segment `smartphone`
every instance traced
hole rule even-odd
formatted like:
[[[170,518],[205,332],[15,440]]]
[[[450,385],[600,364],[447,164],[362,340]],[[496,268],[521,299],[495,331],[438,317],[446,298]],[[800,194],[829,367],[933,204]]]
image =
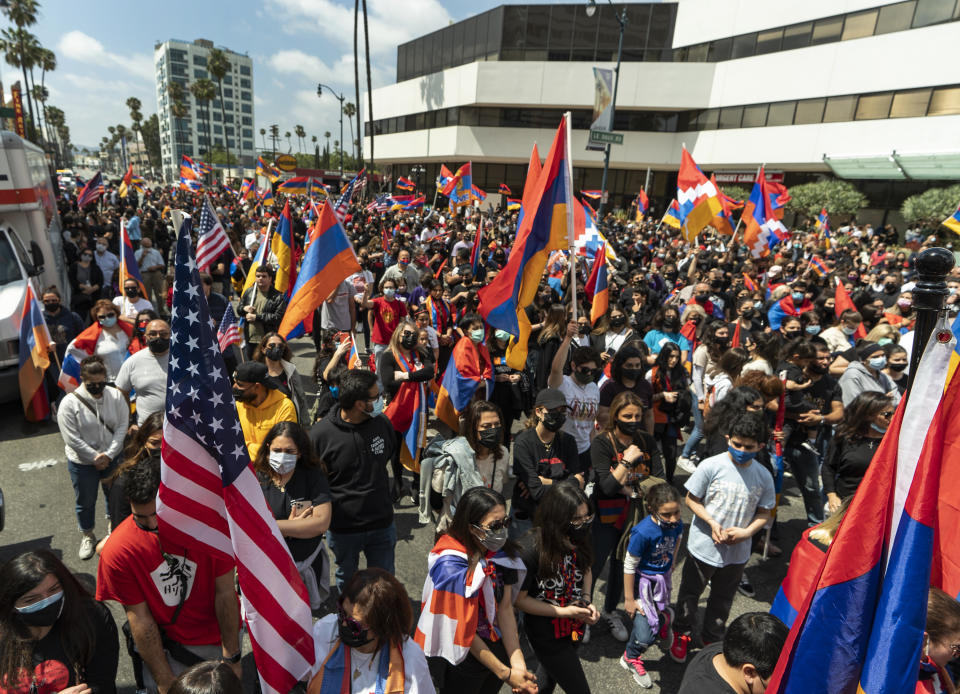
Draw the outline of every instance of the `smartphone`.
[[[291,500],[291,507],[295,513],[299,514],[311,506],[311,501],[304,499],[300,500]]]

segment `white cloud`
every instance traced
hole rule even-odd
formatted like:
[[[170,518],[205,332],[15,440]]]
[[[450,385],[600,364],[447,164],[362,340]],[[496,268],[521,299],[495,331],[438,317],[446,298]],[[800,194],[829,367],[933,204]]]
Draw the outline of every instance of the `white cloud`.
[[[58,50],[64,56],[80,62],[109,68],[122,70],[134,76],[153,83],[155,76],[153,61],[151,56],[143,54],[120,55],[108,52],[100,41],[78,30],[73,30],[63,35],[58,43]]]
[[[331,70],[323,61],[316,57],[299,50],[282,50],[269,57],[268,63],[275,71],[288,74],[300,74],[311,79],[322,79],[324,75],[330,74]]]
[[[321,82],[352,92],[354,87],[354,63],[352,53],[346,53],[339,57],[332,66],[317,57],[298,50],[294,49],[279,51],[267,59],[267,64],[274,70],[282,75],[302,76],[313,83]],[[371,73],[371,78],[375,88],[392,82],[395,75],[394,70],[381,64],[374,64]],[[365,91],[366,80],[365,76],[366,62],[361,55],[360,66],[361,92]],[[274,81],[279,87],[281,83],[275,77]]]

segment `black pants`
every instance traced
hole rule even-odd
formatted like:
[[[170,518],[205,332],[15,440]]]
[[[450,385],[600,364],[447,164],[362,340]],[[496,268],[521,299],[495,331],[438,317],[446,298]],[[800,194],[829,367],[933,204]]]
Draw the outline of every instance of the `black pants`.
[[[675,629],[684,632],[690,632],[695,621],[700,597],[709,582],[710,594],[708,598],[701,632],[704,642],[712,642],[721,640],[725,632],[725,626],[745,564],[734,564],[722,567],[714,567],[698,560],[689,554],[684,562],[681,582],[678,595]]]
[[[440,694],[495,694],[501,690],[503,683],[495,673],[490,670],[471,654],[468,654],[465,660],[457,665],[447,664],[443,685],[440,689]],[[502,640],[494,642],[484,639],[487,645],[502,663],[509,666],[509,660]]]
[[[590,689],[577,652],[578,644],[567,637],[566,639],[529,640],[539,663],[536,673],[539,694],[552,694],[558,685],[567,694],[590,694]]]
[[[672,484],[676,466],[677,452],[678,448],[677,441],[673,425],[667,425],[657,425],[655,428],[655,437],[660,443],[663,456],[664,478],[668,483]]]

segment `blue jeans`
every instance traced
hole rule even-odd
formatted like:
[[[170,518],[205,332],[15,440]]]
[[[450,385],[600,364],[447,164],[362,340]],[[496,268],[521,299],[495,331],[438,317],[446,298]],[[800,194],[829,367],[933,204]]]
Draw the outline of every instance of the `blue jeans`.
[[[643,654],[646,649],[655,641],[656,636],[652,631],[646,616],[641,614],[639,610],[634,614],[632,630],[626,645],[625,653],[628,658],[636,658]]]
[[[395,524],[391,523],[387,528],[351,533],[340,533],[328,530],[327,537],[328,546],[335,556],[337,566],[335,574],[336,586],[340,592],[358,569],[360,553],[363,552],[369,567],[381,568],[393,574],[394,570],[395,546],[397,541],[397,532]]]
[[[593,584],[596,585],[601,572],[609,556],[609,574],[607,580],[603,611],[611,612],[616,609],[623,591],[623,562],[615,557],[615,552],[623,533],[623,529],[618,529],[612,524],[605,524],[595,520],[592,527],[592,533],[594,557],[592,568]]]
[[[692,410],[694,423],[692,431],[683,448],[681,455],[683,457],[689,458],[691,454],[696,453],[696,448],[703,437],[703,423],[702,410],[694,403]]]
[[[791,445],[785,446],[785,457],[790,466],[802,495],[809,526],[816,525],[824,521],[824,497],[822,489],[820,472],[821,466],[821,456],[800,445]]]
[[[101,471],[96,469],[93,465],[84,465],[68,460],[68,468],[75,494],[75,510],[80,531],[91,532],[95,529],[95,508],[99,486],[113,471],[117,465],[117,460],[113,460],[107,468]],[[104,506],[105,514],[109,517],[108,498],[108,488],[104,483],[103,488]]]

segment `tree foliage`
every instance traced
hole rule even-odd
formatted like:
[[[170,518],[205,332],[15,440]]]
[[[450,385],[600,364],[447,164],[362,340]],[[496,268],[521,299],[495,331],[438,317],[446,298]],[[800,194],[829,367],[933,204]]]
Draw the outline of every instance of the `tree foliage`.
[[[933,188],[907,198],[901,208],[901,213],[907,223],[912,225],[917,224],[932,227],[937,227],[957,209],[957,205],[960,200],[960,184],[944,188]]]
[[[855,216],[867,203],[867,198],[849,182],[833,179],[820,181],[793,186],[788,190],[792,200],[786,205],[789,210],[810,220],[815,220],[825,206],[831,217],[835,219]]]
[[[750,189],[735,185],[722,185],[721,188],[724,194],[734,199],[743,201],[745,203],[750,194]]]

